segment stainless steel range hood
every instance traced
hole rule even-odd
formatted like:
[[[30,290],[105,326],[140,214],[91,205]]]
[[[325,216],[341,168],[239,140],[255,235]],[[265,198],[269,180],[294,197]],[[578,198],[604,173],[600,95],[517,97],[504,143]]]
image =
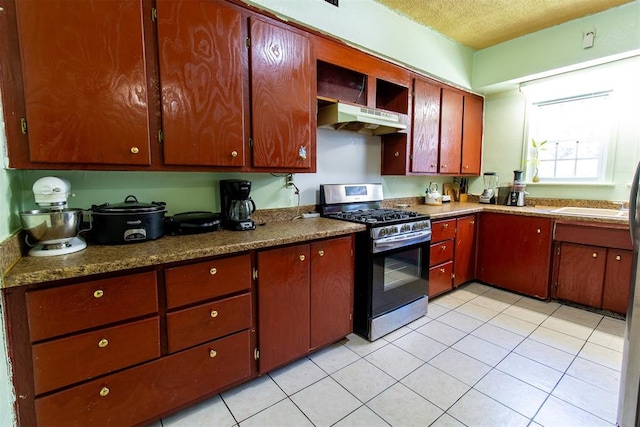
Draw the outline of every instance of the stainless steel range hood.
[[[372,135],[381,135],[395,133],[406,129],[406,125],[400,122],[400,115],[366,107],[337,102],[320,108],[318,114],[318,127],[329,127],[338,130],[347,130]]]

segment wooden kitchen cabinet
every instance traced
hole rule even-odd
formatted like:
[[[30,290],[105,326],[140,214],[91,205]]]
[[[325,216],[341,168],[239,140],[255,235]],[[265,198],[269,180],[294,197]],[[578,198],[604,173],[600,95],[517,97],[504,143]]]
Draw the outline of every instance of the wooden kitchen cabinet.
[[[476,215],[469,215],[464,217],[432,221],[432,241],[430,253],[429,296],[433,297],[448,291],[475,278],[475,234]]]
[[[239,167],[245,167],[245,149],[248,145],[247,70],[247,57],[245,41],[247,34],[246,22],[239,10],[215,1],[194,1],[156,0],[160,83],[162,100],[163,160],[166,165],[179,165]]]
[[[471,215],[457,218],[456,225],[455,252],[453,286],[457,287],[476,278],[476,266],[475,262],[476,254],[476,215]]]
[[[484,282],[513,291],[538,298],[547,299],[549,294],[549,279],[551,263],[552,220],[547,218],[484,212],[479,217],[477,252],[477,278]]]
[[[266,170],[273,169],[315,172],[316,162],[316,137],[317,109],[315,97],[316,85],[315,54],[310,39],[303,33],[266,19],[251,17],[250,23],[251,104],[252,122],[252,167]]]
[[[317,242],[261,251],[257,253],[259,349],[259,372],[265,373],[307,354],[315,348],[338,340],[352,331],[353,274],[353,240],[350,236],[324,240]]]
[[[430,173],[434,174],[438,172],[440,131],[440,106],[442,89],[441,86],[429,81],[416,78],[414,82],[413,115],[413,120],[411,146],[411,172],[415,172]]]
[[[554,240],[555,246],[554,273],[552,291],[552,297],[574,302],[595,308],[601,308],[622,314],[626,314],[632,270],[633,247],[627,227],[613,224],[591,223],[582,223],[567,221],[556,221]]]
[[[439,165],[438,172],[442,174],[460,174],[461,166],[463,109],[464,95],[458,92],[444,87],[442,90],[441,107],[439,158]]]
[[[605,248],[569,243],[563,243],[558,250],[560,258],[557,279],[557,298],[582,304],[593,307],[601,307],[603,286],[605,271],[607,250]]]
[[[464,175],[480,175],[481,171],[483,124],[484,100],[478,96],[470,94],[465,94],[464,97],[463,123],[461,155],[461,168],[460,173]]]
[[[28,138],[28,153],[21,147],[10,144],[13,166],[27,166],[43,168],[48,164],[60,165],[67,164],[147,166],[151,164],[151,142],[155,137],[156,104],[153,94],[152,78],[148,72],[145,22],[150,19],[150,3],[141,1],[117,2],[56,0],[44,2],[15,1],[22,69],[26,115],[22,124]]]
[[[622,314],[626,314],[628,306],[630,284],[632,273],[633,251],[610,248],[608,249],[603,291],[602,308],[611,311]]]

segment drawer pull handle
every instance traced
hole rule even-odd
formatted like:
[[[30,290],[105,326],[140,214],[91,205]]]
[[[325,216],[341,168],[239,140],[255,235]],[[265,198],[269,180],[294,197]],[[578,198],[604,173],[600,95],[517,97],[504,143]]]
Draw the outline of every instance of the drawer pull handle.
[[[231,156],[234,158],[238,156],[238,152],[234,150],[234,151],[231,152]]]
[[[101,348],[106,348],[109,343],[110,342],[106,339],[102,339],[98,342],[98,346]]]
[[[592,255],[593,258],[597,258],[598,255],[595,251]]]
[[[399,153],[397,150],[394,154],[395,157],[399,157]]]
[[[616,261],[620,261],[621,260],[621,256],[617,255],[619,256],[616,256],[615,260],[616,258]]]
[[[218,315],[218,311],[214,310],[213,309],[210,313],[210,317],[212,318],[216,318]]]
[[[96,290],[95,292],[94,290],[93,296],[96,298],[101,298],[104,294],[103,290]]]
[[[470,222],[471,225],[475,224],[475,220],[471,221]]]
[[[103,386],[99,393],[100,396],[103,397],[107,396],[109,393],[110,392],[109,388],[105,386],[104,388]]]
[[[300,261],[304,261],[306,257],[304,256],[306,255],[299,255],[299,257]]]
[[[139,148],[134,146],[135,147],[131,147],[131,150],[130,150],[132,154],[138,154],[139,152]]]
[[[450,224],[447,223],[443,224],[444,229],[445,228],[448,228],[450,226],[448,225]]]
[[[217,356],[217,351],[214,350],[210,350],[209,354],[210,358],[213,358]]]
[[[217,268],[213,267],[209,270],[210,274],[211,275],[215,275],[217,272]]]
[[[320,257],[324,256],[324,252],[325,251],[321,250],[318,252],[319,256],[322,256]]]
[[[443,273],[445,273],[446,269],[445,271],[445,268],[440,268],[440,272]]]
[[[442,245],[441,248],[442,251],[444,251],[448,248],[447,247],[446,245]]]

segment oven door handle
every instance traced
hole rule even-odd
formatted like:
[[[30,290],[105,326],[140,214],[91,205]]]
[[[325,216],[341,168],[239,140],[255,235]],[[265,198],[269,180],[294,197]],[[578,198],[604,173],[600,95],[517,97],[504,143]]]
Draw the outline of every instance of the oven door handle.
[[[374,248],[374,252],[379,252],[390,247],[394,248],[406,246],[416,243],[421,243],[430,241],[431,237],[431,230],[424,230],[405,235],[395,236],[376,240],[373,242]]]

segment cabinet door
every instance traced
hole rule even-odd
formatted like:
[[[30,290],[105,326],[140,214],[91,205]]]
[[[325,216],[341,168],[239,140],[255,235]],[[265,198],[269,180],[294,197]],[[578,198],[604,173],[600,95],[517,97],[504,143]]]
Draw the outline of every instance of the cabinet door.
[[[143,7],[141,1],[114,2],[57,0],[53,1],[20,1],[16,4],[23,69],[30,158],[31,162],[144,165],[150,165],[150,115],[157,112],[150,112],[143,26]]]
[[[475,240],[476,235],[475,228],[476,221],[475,215],[457,218],[457,229],[455,243],[454,276],[454,286],[456,287],[475,278],[475,266],[476,244]]]
[[[262,168],[315,169],[316,112],[315,91],[315,64],[309,39],[301,34],[259,19],[252,19],[250,27],[251,47],[251,67],[253,151],[252,158],[252,166]]]
[[[353,291],[354,281],[354,262],[351,237],[343,237],[316,242],[311,244],[311,282],[310,327],[310,345],[311,349],[330,343],[342,338],[352,332]]]
[[[556,286],[558,298],[594,307],[600,308],[602,303],[602,292],[604,280],[607,254],[606,248],[568,243],[562,243],[560,247],[558,273]]]
[[[501,287],[528,295],[540,298],[547,298],[548,294],[551,252],[551,241],[552,219],[514,215],[490,213],[482,213],[480,217],[477,260],[479,280]]]
[[[241,14],[234,9],[209,1],[190,1],[158,0],[158,34],[162,112],[164,163],[174,165],[244,166],[245,129],[244,78],[247,68],[245,40],[246,30]]]
[[[482,140],[483,124],[483,99],[470,95],[465,95],[464,102],[462,143],[461,166],[461,174],[469,174],[480,175],[481,165]]]
[[[440,157],[439,172],[443,174],[460,174],[461,155],[463,112],[463,95],[443,87],[442,92],[440,139]]]
[[[608,249],[602,303],[602,308],[622,314],[626,314],[628,304],[629,290],[632,272],[633,251],[613,249]]]
[[[436,296],[452,289],[452,282],[453,262],[449,260],[449,262],[429,268],[429,290],[428,294],[430,298]]]
[[[438,157],[440,126],[440,113],[441,87],[424,80],[415,79],[414,83],[413,130],[412,145],[411,172],[438,173]]]
[[[262,374],[308,353],[309,347],[309,282],[310,278],[309,245],[305,244],[259,252],[257,256],[258,280],[258,329],[260,357],[259,362],[259,369]]]

